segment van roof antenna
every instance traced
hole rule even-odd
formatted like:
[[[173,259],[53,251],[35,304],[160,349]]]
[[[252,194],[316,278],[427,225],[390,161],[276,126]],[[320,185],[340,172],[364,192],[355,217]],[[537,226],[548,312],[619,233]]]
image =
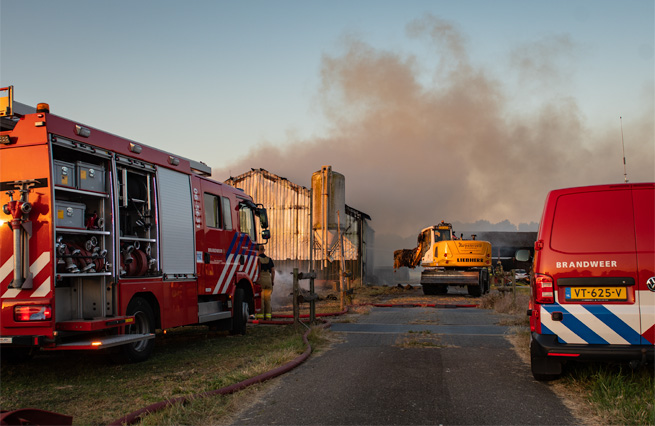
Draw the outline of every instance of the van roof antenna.
[[[624,175],[624,182],[627,183],[628,183],[627,172],[626,164],[625,149],[623,135],[622,121],[622,117],[620,115],[621,131],[621,135],[623,151],[623,155]]]

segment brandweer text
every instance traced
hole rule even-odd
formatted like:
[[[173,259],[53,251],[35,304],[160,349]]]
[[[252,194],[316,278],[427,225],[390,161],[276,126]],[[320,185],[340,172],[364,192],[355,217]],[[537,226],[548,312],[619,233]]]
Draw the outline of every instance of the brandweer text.
[[[605,260],[607,261],[587,261],[565,262],[556,262],[556,268],[580,268],[599,267],[603,268],[610,267],[617,267],[617,261]]]

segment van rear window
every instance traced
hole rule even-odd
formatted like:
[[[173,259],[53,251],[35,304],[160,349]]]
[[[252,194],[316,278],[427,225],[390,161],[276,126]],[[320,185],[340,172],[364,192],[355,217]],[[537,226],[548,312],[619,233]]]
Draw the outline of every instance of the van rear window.
[[[635,252],[635,240],[632,210],[632,199],[629,191],[601,191],[570,194],[560,196],[557,201],[553,223],[551,239],[551,249],[568,253],[604,253]]]

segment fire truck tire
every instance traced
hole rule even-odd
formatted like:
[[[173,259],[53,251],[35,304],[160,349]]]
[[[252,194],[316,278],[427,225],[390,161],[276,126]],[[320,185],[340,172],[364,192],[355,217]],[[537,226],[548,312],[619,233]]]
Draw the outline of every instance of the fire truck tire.
[[[233,309],[233,326],[229,333],[234,335],[238,334],[245,335],[246,333],[246,327],[249,315],[247,302],[245,300],[245,294],[243,289],[239,288],[235,290]]]
[[[155,332],[155,317],[151,306],[146,300],[140,297],[134,297],[129,303],[126,310],[126,315],[135,316],[135,324],[126,327],[126,334],[142,334]],[[154,348],[155,343],[155,339],[148,339],[122,346],[122,351],[125,358],[131,362],[140,362],[149,358]]]

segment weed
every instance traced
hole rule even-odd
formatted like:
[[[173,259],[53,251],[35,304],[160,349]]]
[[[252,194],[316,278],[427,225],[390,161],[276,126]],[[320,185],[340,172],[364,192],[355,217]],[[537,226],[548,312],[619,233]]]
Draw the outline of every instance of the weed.
[[[586,399],[593,404],[598,415],[604,419],[609,424],[650,425],[655,424],[655,382],[652,366],[646,366],[633,370],[624,364],[604,364],[590,363],[588,364],[574,364],[568,369],[569,373],[563,377],[563,382],[567,385],[573,387],[579,387],[585,390]]]
[[[441,348],[446,347],[441,340],[441,336],[433,334],[429,331],[413,331],[411,330],[407,333],[399,336],[396,340],[394,346],[404,348]]]

